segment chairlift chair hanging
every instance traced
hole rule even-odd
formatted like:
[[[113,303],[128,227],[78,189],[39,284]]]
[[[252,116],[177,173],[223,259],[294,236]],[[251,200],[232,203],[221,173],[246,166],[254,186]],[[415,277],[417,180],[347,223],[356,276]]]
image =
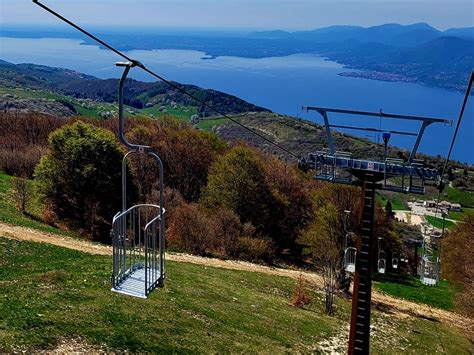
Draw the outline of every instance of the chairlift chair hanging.
[[[353,233],[349,232],[347,232],[345,236],[344,247],[345,247],[344,252],[344,269],[348,272],[353,273],[355,272],[355,268],[357,253],[357,249],[353,246],[348,246],[351,241],[352,243],[352,239]],[[345,224],[345,230],[346,228],[346,222]],[[348,214],[346,210],[345,212]]]
[[[378,273],[383,274],[385,274],[386,268],[386,259],[385,252],[382,250],[380,250],[378,254],[378,258],[377,267]]]
[[[397,254],[394,254],[392,258],[392,268],[394,269],[398,269],[399,264],[399,260],[398,259]]]
[[[344,256],[344,267],[347,272],[354,273],[355,271],[355,266],[357,253],[357,249],[354,247],[349,247],[345,249]]]
[[[124,132],[125,121],[123,97],[125,80],[130,69],[139,64],[131,62],[115,64],[125,68],[119,84],[119,138],[122,144],[131,150],[123,157],[122,166],[122,210],[116,214],[113,219],[111,235],[112,236],[113,254],[112,291],[136,297],[145,298],[157,287],[163,287],[166,275],[165,270],[165,227],[163,202],[164,198],[163,165],[158,155],[149,147],[130,143],[126,138]],[[159,188],[159,195],[157,204],[138,204],[131,206],[127,206],[127,162],[132,156],[149,157],[153,159],[158,169],[157,181]]]

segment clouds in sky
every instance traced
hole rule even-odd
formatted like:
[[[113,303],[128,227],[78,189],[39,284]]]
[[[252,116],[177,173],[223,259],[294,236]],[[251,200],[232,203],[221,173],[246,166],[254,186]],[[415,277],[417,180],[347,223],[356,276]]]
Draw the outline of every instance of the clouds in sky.
[[[367,26],[395,22],[405,24],[420,22],[426,22],[440,29],[459,27],[474,26],[474,0],[290,0],[101,0],[43,0],[45,4],[50,5],[72,19],[84,24],[95,25],[120,25],[172,27],[235,28],[264,29],[309,29],[338,24],[360,25]],[[56,20],[36,6],[29,0],[0,0],[1,24],[55,24]]]

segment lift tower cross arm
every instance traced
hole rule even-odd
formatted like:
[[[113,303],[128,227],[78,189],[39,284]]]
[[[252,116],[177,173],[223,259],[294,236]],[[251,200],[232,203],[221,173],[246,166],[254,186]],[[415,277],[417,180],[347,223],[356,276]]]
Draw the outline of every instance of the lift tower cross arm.
[[[407,115],[386,113],[381,110],[377,112],[362,111],[343,109],[332,108],[312,106],[303,106],[302,109],[306,111],[316,111],[323,117],[329,149],[332,155],[336,152],[334,145],[330,128],[339,128],[355,130],[362,130],[374,132],[384,132],[384,131],[371,128],[349,126],[333,125],[329,123],[328,113],[337,113],[347,115],[354,115],[370,117],[395,119],[415,121],[421,121],[422,123],[419,132],[417,133],[398,131],[389,131],[395,134],[417,136],[417,138],[408,160],[411,164],[415,158],[420,143],[426,128],[433,123],[443,123],[452,125],[453,121],[448,119],[428,117],[412,115]]]

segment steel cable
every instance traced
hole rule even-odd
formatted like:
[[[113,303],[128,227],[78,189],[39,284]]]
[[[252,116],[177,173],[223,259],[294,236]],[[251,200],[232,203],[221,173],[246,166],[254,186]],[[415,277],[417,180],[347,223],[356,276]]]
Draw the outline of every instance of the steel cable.
[[[63,16],[55,11],[51,9],[37,0],[31,0],[36,4],[53,15],[102,45],[146,72],[156,78],[173,88],[221,116],[229,120],[260,138],[290,155],[298,159],[300,159],[298,155],[287,149],[256,131],[217,109],[203,100],[188,92],[175,83],[154,72],[146,67],[140,62],[133,59],[110,45],[96,36],[87,31]]]

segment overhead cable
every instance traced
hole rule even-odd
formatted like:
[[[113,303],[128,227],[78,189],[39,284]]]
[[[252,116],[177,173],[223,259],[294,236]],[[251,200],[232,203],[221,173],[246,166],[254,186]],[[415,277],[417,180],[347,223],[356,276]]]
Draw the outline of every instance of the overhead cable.
[[[266,137],[262,134],[247,126],[227,114],[222,112],[198,97],[188,92],[177,84],[169,80],[147,68],[145,65],[138,61],[133,59],[96,36],[87,31],[63,16],[40,2],[37,0],[31,0],[36,4],[53,15],[76,29],[100,44],[143,70],[152,76],[163,82],[207,108],[221,116],[229,120],[248,131],[262,139],[266,142],[274,146],[292,156],[298,159],[299,156],[291,151],[283,147],[279,144]]]

